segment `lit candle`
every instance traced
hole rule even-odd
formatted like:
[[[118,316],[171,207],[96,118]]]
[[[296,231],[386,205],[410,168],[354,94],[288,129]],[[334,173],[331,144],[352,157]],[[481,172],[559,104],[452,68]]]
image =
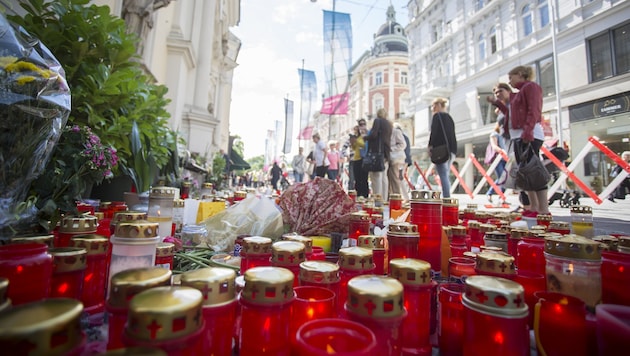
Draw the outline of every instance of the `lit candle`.
[[[87,251],[86,262],[86,267],[81,300],[84,305],[84,310],[90,315],[99,315],[104,311],[106,282],[107,274],[108,270],[107,253],[109,243],[107,239],[98,235],[85,235],[71,238],[73,246],[83,248]],[[100,319],[102,321],[102,314]]]
[[[602,251],[602,264],[601,268],[602,280],[602,303],[609,304],[617,304],[630,306],[630,254],[614,251]]]
[[[438,295],[440,315],[440,322],[438,330],[438,343],[440,351],[440,355],[447,356],[462,355],[463,339],[463,312],[462,295],[464,291],[464,285],[455,283],[444,283],[439,285],[438,291]]]
[[[376,337],[370,329],[359,323],[348,320],[335,318],[336,319],[322,319],[309,321],[299,328],[297,333],[295,342],[292,348],[294,354],[302,356],[326,356],[333,355],[356,356],[373,355],[377,346],[377,342]]]
[[[442,207],[442,222],[444,226],[449,226],[458,225],[459,221],[458,214],[459,203],[457,198],[443,198],[442,201],[443,202]]]
[[[82,294],[84,278],[86,266],[86,258],[87,252],[84,248],[68,247],[63,247],[59,248],[50,248],[49,252],[53,257],[53,272],[51,284],[50,298],[67,298],[80,299]]]
[[[313,320],[325,318],[331,318],[336,316],[335,301],[335,294],[330,290],[326,288],[313,286],[299,286],[294,288],[295,295],[295,299],[292,304],[291,309],[291,317],[289,331],[290,338],[294,343],[297,331],[304,323]]]
[[[338,259],[340,281],[339,288],[339,292],[337,296],[337,304],[339,315],[341,316],[345,315],[344,305],[346,301],[348,289],[347,288],[348,282],[353,278],[361,275],[372,274],[374,270],[373,255],[373,251],[372,250],[360,247],[348,247],[339,250],[339,261]]]
[[[349,231],[348,238],[354,241],[349,245],[356,246],[357,244],[358,236],[363,235],[368,235],[370,232],[370,217],[371,213],[361,212],[357,212],[351,214],[349,222]]]
[[[420,237],[418,231],[418,227],[417,225],[405,222],[401,222],[399,223],[391,223],[388,228],[387,235],[388,249],[387,257],[389,262],[394,259],[401,258],[419,258],[420,253],[418,249]]]
[[[442,204],[441,193],[436,191],[411,191],[411,223],[417,225],[417,231],[421,237],[419,240],[418,254],[417,258],[427,261],[431,264],[433,278],[439,278],[441,274],[441,259],[442,253],[441,249],[442,229]]]
[[[535,305],[534,320],[534,330],[538,352],[543,355],[587,355],[588,351],[587,344],[586,310],[584,302],[577,298],[558,293],[540,291],[533,294],[538,299]]]
[[[374,263],[374,274],[380,275],[387,274],[388,266],[386,262],[386,247],[387,239],[385,236],[371,235],[362,235],[358,237],[358,247],[368,248],[372,250]]]

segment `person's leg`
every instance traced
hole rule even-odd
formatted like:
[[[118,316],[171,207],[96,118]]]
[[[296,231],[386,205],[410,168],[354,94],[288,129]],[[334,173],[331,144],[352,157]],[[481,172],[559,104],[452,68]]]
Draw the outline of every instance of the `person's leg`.
[[[533,194],[537,196],[538,205],[538,209],[537,212],[540,214],[549,214],[549,207],[547,197],[548,189],[543,189],[545,190],[538,191]]]
[[[450,187],[449,172],[451,161],[447,161],[447,162],[435,165],[435,168],[439,176],[442,189],[442,198],[450,198]]]
[[[389,179],[388,178],[387,172],[389,168],[389,162],[385,160],[384,166],[385,164],[385,168],[383,172],[381,172],[381,196],[384,201],[388,200]]]
[[[399,165],[390,162],[390,163],[389,167],[387,171],[388,183],[388,193],[391,194],[401,194],[400,189],[398,175],[398,169]]]
[[[357,196],[362,196],[366,198],[369,196],[368,173],[362,167],[362,160],[357,160],[359,161],[354,161],[354,171],[355,185],[357,192]]]

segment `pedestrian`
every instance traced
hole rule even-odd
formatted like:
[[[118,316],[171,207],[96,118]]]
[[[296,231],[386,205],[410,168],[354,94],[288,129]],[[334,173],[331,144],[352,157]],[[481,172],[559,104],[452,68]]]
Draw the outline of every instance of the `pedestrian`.
[[[497,109],[498,113],[496,125],[491,132],[489,138],[489,146],[492,152],[491,157],[486,157],[484,163],[488,164],[492,164],[498,155],[502,157],[507,155],[503,127],[505,115],[501,111]],[[496,100],[502,101],[505,105],[509,107],[509,95],[512,91],[512,88],[506,83],[498,83],[493,89],[493,93]],[[504,172],[507,161],[503,158],[501,158],[494,170],[497,178],[495,182],[498,185],[502,192],[505,192],[504,182],[499,182]],[[492,204],[493,202],[492,196],[495,192],[494,187],[491,186],[487,192],[488,201]],[[505,199],[499,202],[501,206],[506,204]]]
[[[441,145],[447,145],[450,156],[444,163],[435,163],[435,168],[439,177],[442,190],[442,198],[450,198],[450,185],[449,170],[457,152],[457,142],[455,132],[455,127],[453,119],[446,111],[447,99],[439,97],[432,101],[432,112],[433,112],[429,142],[429,148],[437,147]]]
[[[391,148],[390,144],[391,142],[392,126],[391,122],[387,119],[387,112],[385,108],[381,108],[377,110],[377,115],[366,137],[367,140],[368,152],[382,152],[384,161],[383,163],[384,169],[383,171],[373,171],[369,172],[369,176],[372,186],[372,193],[375,198],[378,194],[385,201],[389,198],[387,197],[388,189],[388,179],[387,177],[388,163],[390,156]]]
[[[609,197],[608,200],[615,202],[614,198],[618,199],[625,200],[625,196],[630,192],[630,175],[627,175],[626,177]],[[615,178],[624,171],[623,167],[617,164],[610,173],[610,177],[614,179]],[[621,156],[622,160],[628,164],[630,164],[630,151],[624,151]]]
[[[406,194],[406,190],[402,183],[402,170],[405,166],[405,150],[407,146],[402,129],[399,123],[394,123],[391,138],[391,148],[388,171],[387,171],[389,194],[399,194],[403,197],[403,189]]]
[[[363,169],[362,165],[363,161],[363,157],[362,153],[364,153],[365,143],[364,139],[360,132],[359,126],[355,126],[353,129],[353,133],[349,135],[352,150],[354,152],[351,159],[351,166],[353,170],[355,183],[354,188],[357,193],[357,197],[361,196],[368,199],[369,193],[368,172]]]
[[[278,164],[277,161],[274,161],[272,167],[270,171],[271,179],[271,184],[273,188],[276,193],[278,190],[278,183],[280,180],[282,174],[282,170]]]
[[[544,141],[544,134],[542,126],[542,88],[534,80],[533,68],[526,66],[517,66],[508,72],[509,84],[514,88],[518,89],[517,93],[510,93],[509,108],[502,102],[493,98],[492,103],[499,108],[505,116],[504,129],[509,132],[510,142],[510,150],[514,152],[516,163],[526,162],[533,157],[540,160],[539,151]],[[526,191],[529,202],[529,209],[524,210],[521,214],[525,217],[535,218],[539,214],[549,214],[547,195],[547,185],[537,191]]]
[[[336,180],[339,173],[340,154],[337,148],[337,142],[332,140],[328,143],[329,149],[327,156],[329,164],[327,171],[327,175],[330,180]]]
[[[312,137],[314,144],[313,156],[313,160],[315,164],[315,176],[325,177],[327,173],[329,163],[327,155],[328,149],[318,133],[315,133]]]
[[[350,137],[345,142],[340,151],[342,161],[348,163],[348,173],[347,190],[355,190],[355,186],[354,169],[352,165],[353,163],[353,158],[354,152],[351,146]],[[348,136],[352,135],[352,133]]]
[[[294,156],[291,163],[293,170],[294,179],[297,184],[303,182],[305,169],[305,158],[303,154],[303,147],[299,147],[298,153]]]

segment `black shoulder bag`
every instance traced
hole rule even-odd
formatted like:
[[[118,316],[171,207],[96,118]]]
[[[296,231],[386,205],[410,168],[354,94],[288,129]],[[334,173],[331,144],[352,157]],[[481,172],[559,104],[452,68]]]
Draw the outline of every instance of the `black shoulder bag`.
[[[385,170],[384,161],[384,155],[382,147],[382,143],[380,139],[380,131],[377,137],[378,143],[378,147],[377,151],[370,151],[368,148],[368,151],[364,157],[363,156],[362,167],[364,171],[373,172],[380,172]]]
[[[450,152],[448,139],[442,122],[441,113],[438,113],[438,117],[442,130],[444,136],[445,144],[439,145],[435,147],[429,146],[429,152],[430,158],[432,163],[436,164],[440,164],[449,161],[451,153]]]

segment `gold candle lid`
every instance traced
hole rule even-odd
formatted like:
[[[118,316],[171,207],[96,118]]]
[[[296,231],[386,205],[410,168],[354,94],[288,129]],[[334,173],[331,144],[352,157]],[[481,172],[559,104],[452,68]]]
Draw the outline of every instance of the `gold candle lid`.
[[[480,223],[479,228],[480,232],[485,233],[492,231],[496,231],[497,229],[496,225],[492,224]]]
[[[104,356],[167,356],[168,354],[163,350],[158,348],[140,347],[130,347],[126,348],[120,348],[112,350],[109,350],[103,354],[100,355]]]
[[[476,255],[476,270],[497,274],[512,275],[516,274],[516,270],[514,262],[514,257],[502,251],[483,251]]]
[[[387,235],[397,236],[404,237],[419,237],[418,228],[416,224],[412,224],[407,222],[397,222],[389,224]]]
[[[547,226],[543,225],[533,225],[530,229],[531,231],[542,232],[546,232],[547,230]]]
[[[489,218],[491,215],[488,213],[484,211],[475,210],[475,218],[480,220],[484,220]],[[492,225],[496,227],[496,225],[492,224]]]
[[[109,297],[107,302],[110,306],[120,308],[126,308],[132,297],[141,292],[150,288],[161,286],[169,286],[171,283],[171,278],[172,274],[171,270],[159,267],[148,267],[146,268],[138,268],[126,270],[114,274],[111,278],[111,284]]]
[[[478,208],[478,204],[470,203],[468,203],[466,207],[466,209],[470,209],[477,210]]]
[[[105,210],[111,208],[112,204],[112,202],[110,201],[101,201],[99,204],[99,210]]]
[[[94,211],[94,216],[96,217],[99,222],[103,220],[104,218],[104,212],[100,211],[96,211],[95,213]]]
[[[384,250],[385,248],[386,239],[384,236],[374,235],[360,235],[358,238],[358,247],[361,247],[369,249],[378,250]]]
[[[522,213],[516,212],[512,212],[508,215],[510,216],[510,221],[514,221],[518,220],[522,218]]]
[[[504,317],[519,318],[527,316],[528,312],[528,307],[525,302],[523,285],[505,278],[477,275],[468,277],[465,281],[465,291],[462,300],[465,306],[493,315],[499,315]]]
[[[41,301],[20,305],[7,310],[0,314],[0,342],[4,345],[12,345],[9,350],[11,354],[20,355],[64,355],[79,346],[83,337],[80,324],[80,316],[83,310],[83,304],[77,300],[68,298],[52,298]]]
[[[80,235],[72,237],[71,241],[72,247],[82,248],[86,250],[88,256],[93,255],[106,254],[108,249],[109,240],[101,235],[93,234],[86,235]]]
[[[463,253],[464,257],[473,258],[471,259],[476,260],[476,258],[479,252],[466,251]]]
[[[298,233],[289,233],[287,234],[283,234],[282,236],[282,240],[300,242],[304,244],[305,248],[305,253],[312,253],[313,242],[312,238],[297,234]]]
[[[551,214],[538,214],[537,216],[537,220],[543,221],[547,221],[551,222],[553,217],[552,216]]]
[[[142,211],[121,211],[119,212],[115,212],[111,223],[114,224],[121,222],[126,222],[138,220],[146,220],[147,218],[147,213]]]
[[[481,245],[480,248],[481,252],[485,251],[492,252],[499,252],[504,250],[500,247],[496,246],[491,246]]]
[[[467,225],[469,229],[480,229],[480,227],[481,223],[479,221],[471,220],[470,222],[469,220]]]
[[[182,186],[185,187],[191,188],[190,187],[192,186],[192,182],[188,181],[184,181],[183,183],[182,181]]]
[[[174,208],[184,208],[185,204],[185,200],[183,199],[175,199],[174,202]]]
[[[236,274],[234,270],[227,268],[213,267],[199,269],[186,272],[181,275],[181,285],[191,287],[197,289],[202,293],[204,306],[220,306],[234,301],[236,296],[235,287]]]
[[[206,182],[202,184],[202,188],[205,189],[213,189],[214,185],[212,184],[214,183]]]
[[[411,193],[411,201],[418,202],[437,202],[442,203],[441,192],[437,191],[425,190],[412,190]]]
[[[453,226],[450,226],[451,235],[454,236],[466,236],[466,227],[465,227],[461,225],[457,225]]]
[[[395,193],[391,193],[393,194],[389,194],[389,200],[402,200],[402,198],[401,194]]]
[[[445,234],[446,234],[449,239],[449,241],[453,234],[452,231],[451,226],[442,226],[442,229]]]
[[[173,198],[174,201],[174,198],[176,193],[176,189],[172,187],[169,187],[161,186],[159,187],[153,187],[151,188],[149,196],[152,197]]]
[[[245,254],[252,255],[258,255],[271,254],[272,240],[271,238],[258,236],[252,236],[243,238],[242,246],[242,250]]]
[[[56,248],[49,248],[48,251],[53,257],[53,269],[54,273],[62,273],[83,270],[87,267],[86,262],[87,251],[83,248],[71,247],[58,247]]]
[[[98,225],[98,221],[96,217],[91,215],[74,215],[72,216],[67,216],[62,219],[61,224],[59,230],[61,233],[82,234],[91,233],[95,233]]]
[[[347,193],[347,195],[351,196],[355,196],[357,195],[357,191],[355,190],[348,190]]]
[[[459,202],[457,198],[452,198],[448,197],[450,198],[442,198],[442,202],[443,206],[448,206],[453,207],[453,206],[457,207],[459,206]]]
[[[353,221],[368,221],[371,219],[370,218],[369,214],[364,211],[360,211],[358,212],[354,212],[350,214],[350,220]]]
[[[619,252],[630,253],[630,236],[619,236],[618,239],[618,250]]]
[[[545,238],[545,252],[553,255],[572,259],[595,260],[601,260],[601,250],[602,248],[600,243],[579,235],[572,234],[568,234],[558,238]]]
[[[294,241],[278,241],[272,244],[271,263],[278,266],[298,266],[301,262],[305,261],[305,246],[303,243]]]
[[[476,211],[476,208],[470,208],[468,207],[463,209],[463,214],[466,215],[466,214],[471,215],[469,214],[475,215]]]
[[[397,258],[391,260],[389,265],[390,277],[394,278],[406,286],[421,286],[430,285],[432,281],[431,276],[431,267],[430,263],[423,260],[408,258]]]
[[[548,227],[549,230],[554,229],[556,229],[569,230],[570,228],[569,222],[563,221],[551,221]]]
[[[11,305],[11,302],[7,295],[7,293],[9,282],[8,278],[2,277],[0,277],[0,312],[1,312],[6,309]]]
[[[166,286],[151,288],[135,295],[130,302],[127,323],[125,330],[126,335],[135,340],[156,341],[161,341],[185,337],[195,333],[203,326],[202,307],[202,293],[196,289],[184,286]]]
[[[136,220],[132,221],[124,221],[119,222],[116,226],[115,233],[115,237],[120,238],[154,238],[158,236],[158,229],[159,223],[142,220]]]
[[[284,304],[290,302],[294,299],[294,293],[293,289],[294,279],[294,275],[290,270],[280,267],[254,267],[246,271],[244,276],[245,284],[241,294],[241,298],[246,301],[258,304],[270,305],[271,304]]]
[[[162,243],[157,243],[156,250],[156,257],[166,257],[173,256],[174,252],[174,245],[173,243],[169,243],[161,242]]]
[[[571,213],[586,214],[592,214],[592,209],[590,206],[582,205],[573,205],[575,206],[571,206],[570,211]]]
[[[314,260],[312,261],[305,261],[300,264],[299,280],[305,282],[327,284],[339,282],[340,281],[339,270],[339,266],[336,264],[331,262]]]
[[[510,235],[512,227],[508,225],[501,225],[499,226],[497,231],[504,233],[507,235]]]
[[[507,241],[507,236],[505,233],[498,231],[489,231],[485,233],[484,238],[487,239],[495,241]]]
[[[612,251],[616,251],[618,250],[619,240],[617,237],[610,235],[600,235],[593,237],[593,241],[596,241],[604,244],[608,250]]]
[[[53,243],[54,235],[52,234],[46,234],[42,235],[36,234],[34,235],[21,235],[10,238],[9,244],[13,244],[36,243],[42,243],[48,246],[48,247],[52,247]]]
[[[350,279],[348,283],[348,298],[346,302],[346,309],[364,317],[378,319],[404,316],[405,312],[403,301],[403,285],[397,280],[391,277],[372,275],[362,275]]]
[[[374,269],[373,258],[373,250],[360,247],[349,247],[347,248],[341,248],[338,253],[339,255],[338,264],[341,268],[346,270],[363,271],[368,271]]]
[[[521,228],[512,228],[510,232],[510,237],[513,239],[520,239],[531,236],[529,230]]]
[[[237,191],[235,192],[234,193],[234,197],[237,198],[241,198],[243,199],[247,197],[247,192],[243,191]]]

